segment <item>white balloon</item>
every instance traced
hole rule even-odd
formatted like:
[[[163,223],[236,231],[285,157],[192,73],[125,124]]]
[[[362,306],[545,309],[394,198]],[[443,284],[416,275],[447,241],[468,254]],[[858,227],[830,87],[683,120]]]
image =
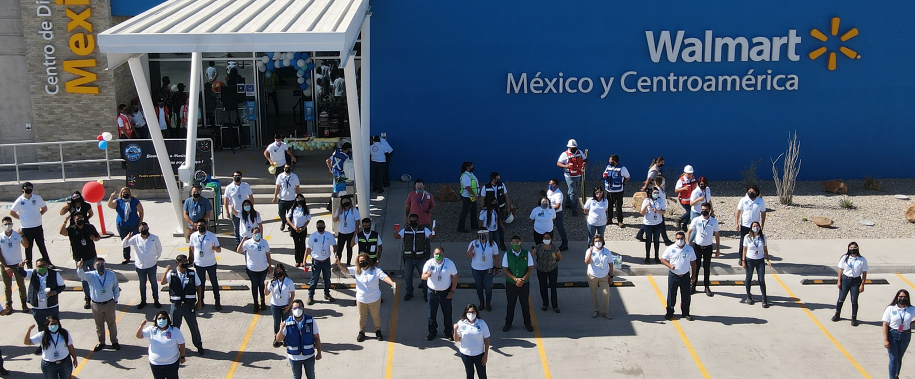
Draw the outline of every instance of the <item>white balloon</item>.
[[[261,62],[264,64],[268,63],[270,59],[270,57],[266,55],[265,55],[261,57]]]
[[[305,78],[303,77],[299,77],[297,80],[298,83],[301,84],[305,82]]]
[[[111,133],[109,132],[103,132],[102,135],[104,141],[111,141],[113,137]]]
[[[291,60],[289,59],[285,59],[283,62],[283,66],[285,67],[289,67],[291,64]]]
[[[296,73],[297,77],[303,77],[304,75],[304,71],[300,70],[299,69]]]
[[[296,63],[297,66],[300,67],[305,67],[306,65],[306,63],[304,59],[298,59]]]
[[[265,77],[267,78],[271,78],[272,76],[272,72],[268,71],[265,72]]]
[[[309,57],[308,59],[305,59],[305,63],[308,64],[308,63],[312,63],[313,59],[312,61],[312,58]]]
[[[257,67],[259,72],[263,72],[262,73],[267,71],[266,66],[262,65],[258,65],[258,67]]]

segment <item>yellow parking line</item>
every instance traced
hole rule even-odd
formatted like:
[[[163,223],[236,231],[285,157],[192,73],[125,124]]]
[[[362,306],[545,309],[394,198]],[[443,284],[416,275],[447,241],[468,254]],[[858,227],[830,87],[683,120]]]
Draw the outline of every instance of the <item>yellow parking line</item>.
[[[253,333],[259,319],[261,313],[256,313],[251,322],[238,351],[235,357],[228,373],[225,379],[231,379],[234,375],[238,365],[240,363],[242,355],[245,350],[248,343]]]
[[[903,281],[911,287],[915,288],[915,284],[914,286],[912,282],[911,282],[902,276],[901,274],[897,273],[895,274]]]
[[[393,359],[396,343],[395,342],[397,327],[398,313],[398,307],[399,303],[401,286],[399,284],[394,291],[394,293],[388,340],[385,369],[385,379],[392,379]]]
[[[535,341],[541,362],[545,379],[550,379],[552,378],[541,335],[538,322],[536,316],[536,312],[533,311],[535,307],[530,297],[528,297],[530,314],[531,320],[534,330]]]
[[[673,319],[672,322],[685,346],[692,357],[703,377],[707,379],[710,379],[710,376],[686,335],[679,323],[678,319]],[[648,279],[654,290],[659,300],[666,309],[666,301],[655,281],[651,275],[648,275]]]
[[[73,377],[77,377],[80,372],[86,365],[89,361],[92,356],[93,356],[94,352],[90,350],[87,354],[82,360],[77,367],[75,367],[71,375]],[[127,313],[127,310],[139,299],[139,294],[133,298],[127,304],[124,309],[120,311],[116,319],[115,324],[119,324],[120,322]]]
[[[790,298],[798,305],[815,324],[820,330],[839,350],[856,369],[866,378],[872,378],[866,371],[850,354],[826,329],[814,316],[812,313],[800,299],[794,295],[792,291],[788,288],[776,273],[771,274],[785,291]]]

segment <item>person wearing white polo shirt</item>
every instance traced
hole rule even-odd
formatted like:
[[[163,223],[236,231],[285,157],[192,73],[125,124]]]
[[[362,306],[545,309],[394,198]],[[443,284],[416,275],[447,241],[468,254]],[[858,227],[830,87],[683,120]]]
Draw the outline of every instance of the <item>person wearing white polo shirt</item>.
[[[533,227],[534,233],[533,237],[535,245],[540,245],[543,241],[543,235],[546,233],[552,233],[554,229],[554,221],[557,217],[557,213],[554,209],[550,207],[550,200],[545,197],[540,200],[540,206],[531,210],[529,217],[533,223]]]
[[[744,240],[745,236],[749,233],[752,222],[759,222],[761,227],[764,228],[766,216],[766,205],[764,201],[760,196],[760,190],[758,186],[753,185],[747,188],[747,195],[739,200],[736,208],[735,217],[735,230],[740,231],[740,241]],[[739,246],[738,256],[742,256],[743,252],[743,247]],[[737,263],[742,265],[742,262]]]
[[[22,187],[23,194],[16,199],[12,205],[10,213],[10,217],[20,220],[21,235],[26,242],[25,249],[25,260],[27,267],[32,268],[32,248],[37,245],[39,251],[43,259],[48,260],[49,266],[54,267],[50,260],[45,243],[42,225],[42,216],[48,209],[46,204],[42,198],[38,195],[33,193],[33,185],[29,182],[25,182]]]
[[[707,202],[712,207],[712,197],[709,186],[709,180],[704,176],[699,178],[697,187],[692,192],[689,199],[691,207],[690,212],[690,222],[701,215],[701,206]],[[714,215],[714,208],[709,209]]]
[[[421,279],[426,281],[428,292],[428,331],[427,340],[432,340],[436,336],[438,328],[437,317],[438,310],[441,306],[444,326],[452,325],[452,300],[458,280],[458,271],[453,261],[444,257],[444,248],[436,247],[433,253],[433,257],[426,262],[422,271]],[[454,341],[453,333],[448,329],[443,329],[443,333],[448,340]]]
[[[295,200],[300,191],[300,181],[297,175],[292,172],[292,168],[290,164],[285,164],[281,166],[283,172],[277,175],[275,185],[276,185],[272,202],[278,204],[278,215],[281,220],[285,220],[288,210],[292,207]],[[284,231],[286,226],[286,222],[281,222],[279,230]]]
[[[273,277],[270,281],[265,283],[265,293],[270,296],[271,307],[271,311],[273,318],[273,327],[274,335],[279,332],[282,321],[288,318],[292,301],[295,297],[295,284],[287,275],[285,266],[281,263],[277,263],[273,271]],[[274,341],[273,348],[280,347],[282,343]]]
[[[221,252],[221,248],[215,234],[207,230],[207,223],[204,219],[197,222],[197,232],[192,234],[189,241],[189,263],[193,265],[200,279],[201,285],[201,295],[198,300],[200,309],[205,305],[204,301],[205,293],[205,284],[208,274],[210,278],[210,281],[214,296],[215,308],[218,312],[222,309],[217,274],[217,262],[215,254]]]
[[[592,237],[591,245],[586,252],[584,262],[587,266],[587,276],[594,310],[591,317],[596,318],[599,314],[608,319],[612,319],[609,309],[610,301],[610,295],[609,290],[612,285],[614,268],[613,263],[613,253],[604,246],[604,239],[602,234],[597,234]]]
[[[267,309],[265,294],[265,283],[268,272],[271,267],[272,259],[269,246],[266,240],[262,238],[261,229],[256,226],[252,231],[254,236],[251,238],[245,237],[237,247],[236,252],[241,253],[245,255],[246,266],[245,270],[250,282],[254,306],[251,311],[255,314]]]
[[[867,260],[860,255],[858,243],[854,242],[849,242],[846,254],[841,258],[838,264],[839,272],[837,286],[839,289],[839,295],[836,306],[836,311],[832,319],[833,323],[840,320],[840,314],[846,297],[851,291],[852,311],[852,315],[851,322],[852,326],[857,326],[858,296],[864,289],[868,268]]]
[[[454,326],[453,336],[454,340],[460,343],[459,350],[465,369],[466,377],[472,379],[475,370],[479,379],[483,379],[487,378],[486,371],[486,365],[488,358],[488,353],[490,346],[490,331],[486,322],[479,317],[479,310],[475,304],[468,304],[464,309],[460,319]]]
[[[677,299],[678,289],[682,296],[681,305],[682,317],[690,321],[695,320],[690,312],[690,302],[691,298],[690,289],[690,285],[697,280],[696,256],[694,250],[690,246],[686,244],[685,234],[682,232],[676,232],[676,243],[667,247],[660,259],[661,263],[669,269],[668,282],[668,293],[665,320],[672,320]]]
[[[564,214],[563,209],[564,196],[559,187],[559,183],[557,179],[553,177],[548,184],[546,195],[554,211],[556,216],[554,222],[555,229],[558,233],[561,240],[560,251],[564,251],[568,250],[568,238],[564,227],[563,214]]]
[[[754,303],[751,293],[751,278],[754,270],[757,272],[758,282],[763,298],[763,308],[768,308],[770,304],[767,297],[765,278],[765,267],[767,264],[771,268],[767,246],[767,241],[762,231],[758,222],[752,222],[750,232],[745,236],[743,241],[744,253],[742,266],[746,271],[745,285],[747,297],[742,301],[752,306]]]
[[[123,247],[133,247],[135,269],[139,278],[139,287],[141,300],[136,309],[143,309],[147,305],[146,288],[147,281],[150,282],[155,308],[160,308],[157,274],[157,265],[162,253],[162,245],[159,237],[149,232],[149,225],[145,222],[139,222],[139,235],[129,234],[122,242]]]
[[[372,190],[378,193],[383,193],[384,172],[386,164],[386,154],[387,154],[393,151],[390,146],[385,143],[382,143],[380,136],[375,136],[371,145],[370,148],[371,169],[370,174],[372,186]]]
[[[16,269],[16,266],[23,261],[22,252],[22,247],[26,246],[26,243],[19,233],[13,230],[13,222],[11,217],[5,216],[2,220],[3,231],[0,235],[0,265],[2,265],[2,273],[0,273],[4,286],[5,300],[5,308],[12,311],[12,282],[14,277],[18,288],[18,290],[23,312],[28,312],[26,288],[23,277]]]
[[[264,152],[264,156],[272,166],[279,168],[284,166],[287,162],[286,155],[289,155],[292,163],[296,163],[297,159],[292,153],[287,144],[283,142],[284,136],[280,133],[276,133],[274,137],[274,143],[268,145]]]
[[[241,242],[240,231],[240,217],[243,211],[243,204],[244,200],[249,200],[253,203],[254,200],[253,193],[248,183],[242,181],[242,174],[240,170],[233,173],[233,182],[226,186],[223,197],[223,205],[225,210],[225,214],[230,216],[233,223],[236,244]]]
[[[46,378],[70,378],[74,367],[78,366],[78,360],[73,343],[72,334],[62,328],[58,316],[52,314],[40,323],[39,332],[32,336],[31,332],[37,325],[33,324],[29,325],[23,343],[28,346],[39,345],[41,357],[41,370]]]
[[[179,365],[185,363],[186,358],[184,337],[179,328],[172,326],[168,312],[162,310],[154,317],[155,325],[146,327],[147,321],[143,319],[135,335],[139,339],[149,339],[148,360],[154,378],[178,378]]]
[[[332,303],[335,299],[330,295],[331,277],[331,264],[330,260],[331,256],[336,254],[336,241],[333,234],[325,231],[325,222],[319,219],[316,223],[317,231],[311,234],[306,241],[305,261],[310,254],[312,257],[312,270],[309,289],[308,305],[314,305],[314,295],[319,278],[323,275],[324,299]]]
[[[470,243],[467,250],[467,257],[471,259],[472,274],[475,282],[475,287],[479,302],[479,308],[491,311],[493,276],[494,278],[494,264],[500,252],[497,243],[489,238],[490,234],[485,230],[480,230],[478,233],[478,238]]]
[[[701,261],[702,266],[704,273],[704,283],[706,295],[710,297],[713,295],[710,289],[710,266],[712,255],[713,243],[717,248],[715,252],[716,259],[720,256],[720,228],[717,219],[711,216],[711,204],[705,203],[700,206],[700,217],[694,218],[688,227],[687,236],[687,241],[694,241],[692,245],[697,255],[697,259]],[[695,294],[697,282],[692,284],[691,294]]]
[[[664,215],[666,212],[666,200],[661,194],[660,188],[655,187],[649,192],[650,197],[643,200],[640,208],[640,212],[643,217],[643,229],[647,238],[644,239],[645,247],[645,264],[650,263],[650,251],[652,243],[654,244],[654,254],[656,263],[660,263],[659,252],[660,240],[663,233],[664,235]]]
[[[346,262],[347,266],[351,266],[353,249],[353,242],[360,219],[361,219],[359,210],[352,205],[352,195],[341,196],[340,205],[333,214],[333,221],[336,225],[337,235],[336,257],[342,257],[344,248],[346,251]]]
[[[381,330],[381,320],[380,315],[381,293],[379,282],[383,281],[392,287],[392,289],[396,289],[396,285],[385,272],[373,265],[367,253],[360,253],[357,257],[357,267],[348,267],[343,265],[340,261],[340,257],[336,257],[335,264],[341,272],[347,272],[356,279],[356,291],[355,296],[359,314],[359,332],[357,336],[357,342],[363,342],[365,339],[365,330],[367,317],[370,313],[371,315],[375,329],[375,336],[378,341],[383,341],[383,336]]]

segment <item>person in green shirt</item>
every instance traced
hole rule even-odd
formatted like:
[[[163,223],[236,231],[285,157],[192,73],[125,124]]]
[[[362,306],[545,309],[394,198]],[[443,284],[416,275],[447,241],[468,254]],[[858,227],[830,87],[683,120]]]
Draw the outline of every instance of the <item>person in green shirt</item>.
[[[502,331],[507,333],[510,329],[514,318],[515,304],[520,301],[523,320],[528,333],[533,331],[529,307],[529,296],[530,288],[529,279],[534,269],[535,262],[529,251],[521,249],[521,238],[516,235],[511,238],[511,250],[503,254],[502,266],[506,279],[507,310],[505,324]]]

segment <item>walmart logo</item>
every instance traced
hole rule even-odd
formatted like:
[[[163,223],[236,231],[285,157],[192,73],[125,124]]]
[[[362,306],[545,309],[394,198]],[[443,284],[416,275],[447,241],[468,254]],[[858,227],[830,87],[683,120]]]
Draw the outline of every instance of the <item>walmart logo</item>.
[[[840,46],[838,50],[850,59],[860,59],[861,57],[856,51],[844,46]],[[857,36],[859,32],[857,28],[853,28],[838,37],[841,42],[845,42]],[[837,56],[836,52],[829,52],[827,66],[828,70],[836,70],[837,66]],[[831,22],[830,32],[831,36],[838,36],[840,25],[840,18],[834,17]],[[823,42],[828,41],[829,37],[814,27],[810,32],[811,36]],[[810,59],[815,60],[828,51],[827,47],[823,46],[809,53]]]

